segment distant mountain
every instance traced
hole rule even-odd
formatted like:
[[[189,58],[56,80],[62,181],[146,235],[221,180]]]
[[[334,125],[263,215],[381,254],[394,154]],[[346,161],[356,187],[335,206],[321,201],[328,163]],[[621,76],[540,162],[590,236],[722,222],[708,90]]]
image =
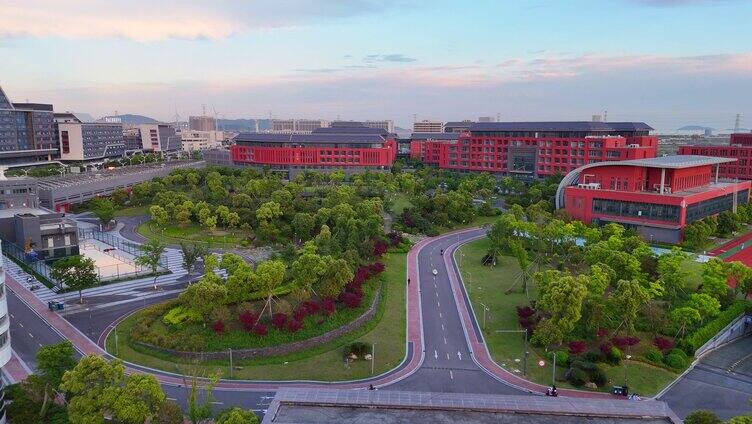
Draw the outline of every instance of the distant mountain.
[[[676,131],[698,131],[713,130],[713,128],[709,127],[702,126],[696,125],[687,125],[682,127],[681,127]]]
[[[119,119],[124,124],[134,125],[147,124],[153,124],[162,122],[146,116],[131,114],[122,114],[120,115],[116,115],[106,116],[100,119],[103,121],[106,120]]]
[[[746,128],[739,128],[738,132],[741,133],[745,133],[750,132],[750,129]],[[734,129],[727,129],[723,130],[726,131],[730,133],[733,133],[734,131]]]
[[[217,129],[224,131],[251,132],[256,131],[256,125],[258,122],[258,130],[261,131],[270,130],[272,127],[271,120],[267,119],[217,119]]]

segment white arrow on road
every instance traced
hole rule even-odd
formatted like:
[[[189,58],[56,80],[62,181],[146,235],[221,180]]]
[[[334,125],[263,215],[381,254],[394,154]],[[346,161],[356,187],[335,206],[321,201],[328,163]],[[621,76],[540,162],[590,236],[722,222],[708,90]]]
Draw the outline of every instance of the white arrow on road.
[[[436,360],[437,358],[438,360],[438,354],[436,350],[434,351],[435,355],[434,354]]]
[[[462,361],[462,356],[459,350],[457,353],[457,355],[460,361],[461,359]]]

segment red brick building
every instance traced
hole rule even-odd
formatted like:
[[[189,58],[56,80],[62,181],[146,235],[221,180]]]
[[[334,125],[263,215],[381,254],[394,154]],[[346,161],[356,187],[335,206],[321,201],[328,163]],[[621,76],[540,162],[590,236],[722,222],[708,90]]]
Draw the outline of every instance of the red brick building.
[[[736,159],[683,155],[656,158],[594,163],[577,168],[566,175],[559,186],[556,197],[557,209],[564,209],[574,218],[590,224],[618,223],[635,230],[648,240],[678,244],[682,239],[682,230],[688,224],[727,210],[736,210],[737,204],[746,204],[749,200],[751,181],[732,181],[719,178],[720,166],[730,166]]]
[[[367,170],[385,170],[390,169],[396,157],[396,137],[381,129],[360,127],[331,127],[318,129],[309,134],[240,133],[234,140],[236,144],[231,147],[231,160],[236,165],[261,167],[288,172],[293,177],[295,173],[307,170],[315,170],[327,172],[338,169],[348,172],[361,172]]]
[[[719,170],[719,174],[721,178],[742,179],[747,180],[752,179],[752,133],[738,133],[731,135],[729,145],[688,145],[680,146],[678,153],[680,155],[702,155],[716,157],[736,158],[738,160],[734,162],[722,165]]]
[[[486,122],[469,124],[469,131],[460,132],[455,138],[425,137],[414,138],[411,143],[411,157],[442,168],[460,171],[484,171],[493,173],[525,175],[531,177],[564,174],[583,165],[604,161],[617,161],[634,159],[651,158],[657,155],[658,138],[649,134],[652,128],[644,123],[622,122]]]

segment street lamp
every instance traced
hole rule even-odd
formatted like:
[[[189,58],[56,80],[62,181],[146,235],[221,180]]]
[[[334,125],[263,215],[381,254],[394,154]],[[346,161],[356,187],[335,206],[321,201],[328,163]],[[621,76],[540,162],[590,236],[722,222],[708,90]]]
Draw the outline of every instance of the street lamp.
[[[486,327],[486,313],[489,309],[485,304],[481,303],[480,304],[483,308],[483,327],[484,331]]]
[[[528,336],[528,332],[527,328],[522,330],[496,330],[496,333],[524,333],[524,345],[523,368],[523,375],[527,376],[527,366],[529,354]],[[541,367],[545,366],[545,361],[541,360],[538,363]]]

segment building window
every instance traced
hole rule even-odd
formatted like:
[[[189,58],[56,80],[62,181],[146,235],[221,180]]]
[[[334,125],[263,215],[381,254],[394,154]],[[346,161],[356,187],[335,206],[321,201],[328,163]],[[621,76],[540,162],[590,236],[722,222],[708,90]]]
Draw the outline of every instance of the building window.
[[[61,132],[61,136],[62,150],[63,154],[70,154],[69,137],[68,131],[63,131]]]
[[[680,216],[680,210],[679,206],[625,201],[606,199],[593,199],[592,212],[599,214],[643,219],[678,223]]]

